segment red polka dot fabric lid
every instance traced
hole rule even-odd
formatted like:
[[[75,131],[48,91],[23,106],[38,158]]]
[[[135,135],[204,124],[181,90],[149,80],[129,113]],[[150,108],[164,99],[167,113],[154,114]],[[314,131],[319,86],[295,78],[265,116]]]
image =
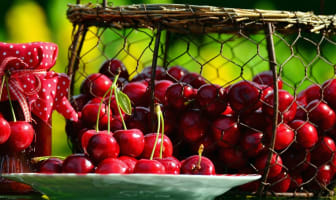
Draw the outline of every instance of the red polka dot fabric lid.
[[[54,66],[58,55],[58,46],[53,43],[44,42],[20,43],[0,43],[0,64],[6,57],[15,57],[19,58],[24,62],[28,64],[29,68],[38,69],[49,69]],[[17,61],[18,62],[13,62],[11,67],[17,67],[22,68],[21,64]]]
[[[31,43],[23,43],[19,44],[5,43],[0,43],[0,80],[7,79],[8,84],[6,84],[2,89],[1,101],[8,101],[8,93],[11,99],[18,101],[24,113],[25,119],[27,121],[32,121],[31,113],[33,113],[40,118],[45,121],[49,120],[53,111],[56,110],[62,114],[66,118],[74,121],[78,121],[78,115],[71,105],[67,98],[70,82],[69,77],[65,74],[57,73],[53,71],[49,71],[54,65],[57,59],[58,49],[57,45],[53,43],[39,42],[33,42]]]

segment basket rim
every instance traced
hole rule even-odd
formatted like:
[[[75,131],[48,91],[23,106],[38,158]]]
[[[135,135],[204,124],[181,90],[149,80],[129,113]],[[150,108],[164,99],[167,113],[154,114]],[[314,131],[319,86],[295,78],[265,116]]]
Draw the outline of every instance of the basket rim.
[[[217,33],[236,32],[241,30],[256,31],[262,30],[266,23],[272,23],[277,31],[286,32],[296,32],[299,30],[316,33],[336,34],[336,15],[316,15],[312,12],[273,10],[251,9],[230,8],[210,6],[191,5],[183,4],[137,4],[122,6],[104,6],[100,4],[68,4],[67,17],[74,24],[85,24],[89,26],[124,28],[145,28],[156,29],[160,24],[162,29],[180,33]]]

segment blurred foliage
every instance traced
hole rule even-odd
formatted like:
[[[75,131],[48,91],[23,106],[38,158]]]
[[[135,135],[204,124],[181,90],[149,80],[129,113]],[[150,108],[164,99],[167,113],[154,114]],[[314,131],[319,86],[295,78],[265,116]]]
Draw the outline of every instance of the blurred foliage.
[[[53,70],[60,72],[65,72],[65,67],[68,62],[68,48],[71,42],[72,26],[67,20],[66,15],[67,3],[75,3],[75,1],[63,0],[16,0],[10,1],[6,0],[0,2],[0,40],[6,42],[19,42],[42,41],[56,42],[59,46],[59,57]],[[266,0],[218,0],[214,1],[202,0],[159,0],[120,0],[108,3],[114,5],[124,5],[136,3],[181,3],[220,6],[240,8],[254,8],[267,9],[312,11],[318,14],[335,14],[336,1],[332,0],[307,1],[277,0],[270,1]],[[213,49],[218,50],[218,44],[213,43],[209,45],[202,46],[201,52],[198,51],[201,63],[210,59],[211,61],[203,64],[207,65],[206,70],[202,71],[203,75],[213,82],[224,85],[233,77],[239,76],[241,69],[238,67],[224,67],[225,71],[217,70],[218,66],[235,66],[224,58],[229,58],[235,53],[241,56],[239,59],[243,61],[254,56],[252,49],[256,49],[256,45],[246,42],[239,43],[239,51],[238,53],[232,52],[230,46],[223,46],[223,50],[226,55],[213,57],[209,52]],[[148,61],[143,63],[135,70],[136,60],[130,56],[125,51],[120,53],[117,57],[121,57],[130,71],[140,70],[144,67],[150,64],[151,54],[145,49],[151,41],[148,38],[145,33],[138,33],[137,36],[133,36],[129,39],[135,43],[128,49],[134,57],[141,55],[144,51],[143,58]],[[101,58],[98,48],[92,51],[89,50],[97,46],[97,38],[92,36],[98,31],[94,28],[91,28],[87,36],[87,41],[83,48],[83,53],[89,51],[91,52],[85,58],[84,63],[89,63],[87,73],[97,72],[97,68],[107,55],[115,54],[118,47],[105,50],[108,54]],[[70,154],[64,129],[65,123],[60,115],[54,112],[53,117],[53,155],[66,155]],[[296,59],[292,59],[285,65],[294,65],[299,66],[293,71],[289,71],[289,76],[285,75],[286,81],[303,88],[310,84],[309,80],[301,82],[304,72],[302,73],[302,61]],[[258,68],[248,68],[244,73],[243,79],[251,79],[252,75],[260,71],[267,69],[268,63],[257,57],[252,59],[250,64],[254,65],[258,64]],[[332,75],[335,72],[328,65],[323,69],[312,67],[309,73],[316,74],[316,83],[321,83]],[[285,62],[281,58],[287,58],[289,53],[288,46],[283,45],[278,47],[277,53],[279,61]],[[177,42],[172,45],[171,50],[178,55],[183,49],[185,44]],[[189,62],[184,66],[193,72],[197,63],[193,62]],[[301,52],[303,56],[307,60],[303,62],[308,62],[311,55],[308,47],[306,52]],[[252,39],[261,45],[265,45],[265,41],[260,41],[262,37],[256,36]],[[113,33],[107,33],[109,40],[104,40],[105,43],[113,42]],[[322,60],[317,60],[313,66],[318,65],[325,65]],[[212,40],[211,38],[203,38],[202,44]],[[325,56],[330,56],[330,59],[336,59],[327,52]],[[102,1],[91,1],[85,0],[84,2],[92,2],[94,3]],[[179,58],[188,60],[185,55]],[[230,44],[234,46],[238,39]],[[261,55],[266,55],[266,52],[260,52]],[[304,41],[300,41],[302,45],[306,45]],[[192,48],[197,50],[197,46]],[[279,39],[275,38],[276,43]],[[321,74],[326,77],[320,77]],[[320,73],[322,69],[324,73]]]

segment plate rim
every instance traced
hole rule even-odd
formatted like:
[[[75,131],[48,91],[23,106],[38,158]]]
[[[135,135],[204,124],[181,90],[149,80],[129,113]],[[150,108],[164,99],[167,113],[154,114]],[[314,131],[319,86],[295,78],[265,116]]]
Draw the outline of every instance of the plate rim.
[[[156,177],[173,177],[180,178],[178,177],[189,178],[209,178],[214,179],[231,178],[242,177],[259,179],[263,175],[257,174],[229,174],[207,175],[202,175],[180,174],[165,174],[143,173],[135,173],[125,174],[111,173],[107,174],[89,173],[84,174],[76,173],[2,173],[0,176],[4,177],[27,176],[44,176],[53,177],[51,176],[60,177],[67,177],[65,176],[74,177],[72,176],[79,177],[104,177],[108,176],[113,177],[118,176],[137,177],[141,176]]]

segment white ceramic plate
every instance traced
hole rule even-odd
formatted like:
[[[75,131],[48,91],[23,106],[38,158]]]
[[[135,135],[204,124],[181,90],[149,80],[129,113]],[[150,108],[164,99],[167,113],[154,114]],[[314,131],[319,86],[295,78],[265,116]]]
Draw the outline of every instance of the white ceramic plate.
[[[180,200],[185,199],[192,200],[190,199],[198,200],[213,199],[217,196],[222,194],[234,187],[240,185],[259,179],[262,176],[251,174],[245,175],[241,174],[233,175],[206,176],[198,175],[168,175],[146,174],[129,174],[125,175],[115,174],[102,175],[96,174],[79,175],[75,174],[48,174],[26,173],[15,173],[11,174],[1,174],[6,178],[25,183],[30,185],[36,190],[46,195],[52,200],[56,199],[63,200],[72,199],[70,200],[81,199],[79,200],[94,199],[147,200],[177,199]]]

